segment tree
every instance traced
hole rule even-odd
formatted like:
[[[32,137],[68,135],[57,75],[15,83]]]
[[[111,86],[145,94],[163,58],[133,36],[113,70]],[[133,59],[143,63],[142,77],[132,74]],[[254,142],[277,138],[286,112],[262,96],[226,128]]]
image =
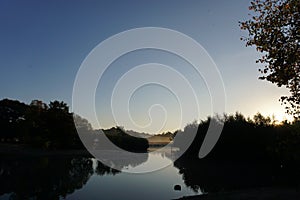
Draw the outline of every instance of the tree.
[[[26,132],[25,122],[26,120],[26,114],[28,110],[28,106],[27,105],[16,100],[4,99],[0,101],[0,129],[1,127],[0,136],[0,141],[18,141],[22,140],[24,135],[23,133]]]
[[[264,67],[258,70],[262,73],[261,79],[269,81],[280,87],[285,86],[290,92],[290,96],[282,96],[280,100],[284,104],[286,105],[287,113],[291,114],[296,118],[300,118],[300,47],[300,0],[253,0],[249,9],[253,13],[249,15],[253,18],[240,23],[241,29],[248,31],[248,37],[240,38],[246,42],[246,46],[256,46],[257,51],[261,52],[262,56],[256,62],[264,65]]]
[[[261,113],[257,113],[257,114],[253,116],[253,119],[256,126],[267,126],[271,125],[272,120],[271,119],[270,117],[264,117]]]
[[[41,110],[47,110],[48,108],[47,104],[44,103],[40,100],[32,100],[30,104],[30,106],[35,107],[40,111]]]
[[[49,136],[50,141],[52,141],[51,148],[57,149],[64,148],[74,148],[81,147],[81,142],[79,142],[79,138],[76,131],[75,125],[73,119],[73,114],[69,112],[69,108],[67,104],[65,102],[56,100],[54,101],[49,103],[49,108],[46,115],[46,119],[45,120],[50,133]]]
[[[67,113],[69,110],[69,108],[66,103],[62,101],[60,102],[56,100],[52,102],[50,102],[49,106],[50,110],[58,111],[59,110],[63,111]]]

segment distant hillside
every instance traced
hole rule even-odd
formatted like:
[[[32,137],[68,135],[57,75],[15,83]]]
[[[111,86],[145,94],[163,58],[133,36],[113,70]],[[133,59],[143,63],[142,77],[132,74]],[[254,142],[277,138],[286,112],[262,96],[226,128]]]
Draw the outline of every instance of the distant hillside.
[[[142,133],[131,130],[126,130],[126,133],[134,137],[145,138],[151,137],[152,135],[147,133],[141,132]]]
[[[133,152],[138,152],[143,151],[141,152],[147,151],[147,150],[149,146],[148,140],[144,138],[136,137],[132,136],[128,134],[123,130],[119,127],[111,127],[113,128],[103,130],[104,134],[108,137],[109,140],[117,146],[125,150]],[[99,147],[104,149],[106,148],[105,144],[102,144],[100,140],[99,143]]]
[[[142,133],[136,131],[130,130],[123,130],[122,128],[116,127],[114,127],[109,129],[103,130],[107,136],[114,137],[116,137],[120,135],[119,131],[122,131],[122,135],[125,134],[129,136],[132,136],[132,138],[141,139],[147,139],[149,146],[163,146],[169,144],[172,139],[173,138],[171,133],[161,134],[153,135],[146,133],[142,132]]]

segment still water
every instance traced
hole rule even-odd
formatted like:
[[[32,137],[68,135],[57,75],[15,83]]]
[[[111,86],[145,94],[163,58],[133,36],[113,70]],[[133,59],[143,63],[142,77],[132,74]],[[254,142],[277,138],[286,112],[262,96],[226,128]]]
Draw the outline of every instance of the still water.
[[[167,152],[157,152],[159,153],[150,154],[145,158],[138,160],[122,162],[122,167],[128,171],[137,170],[145,166],[149,163],[162,162],[171,163],[169,166],[157,171],[145,173],[138,173],[136,174],[118,171],[110,168],[97,161],[96,159],[83,157],[72,157],[68,156],[60,157],[56,156],[40,157],[28,157],[24,158],[8,157],[1,158],[0,164],[0,199],[172,199],[190,195],[201,194],[200,190],[186,186],[183,177],[179,169],[174,166]],[[178,191],[173,190],[175,185],[180,185],[182,190]]]

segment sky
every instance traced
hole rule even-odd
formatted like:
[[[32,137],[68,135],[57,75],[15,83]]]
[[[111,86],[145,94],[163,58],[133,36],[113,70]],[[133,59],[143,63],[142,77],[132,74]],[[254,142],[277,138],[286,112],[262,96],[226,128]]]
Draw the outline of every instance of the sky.
[[[84,60],[97,45],[111,36],[130,29],[145,27],[160,27],[178,31],[194,39],[204,48],[213,60],[217,67],[223,80],[226,97],[226,113],[240,112],[246,116],[252,116],[258,112],[267,115],[274,115],[277,120],[288,118],[283,107],[278,100],[280,96],[288,94],[286,89],[277,87],[269,82],[258,80],[259,74],[258,70],[260,66],[254,62],[261,55],[252,47],[245,47],[245,43],[239,39],[243,36],[247,36],[245,31],[240,30],[238,22],[248,18],[250,0],[235,0],[221,1],[217,0],[187,1],[170,0],[162,1],[97,1],[71,0],[67,1],[49,0],[40,1],[0,0],[0,98],[16,99],[29,104],[34,98],[48,103],[54,100],[65,101],[72,108],[72,92],[77,73]],[[110,65],[99,82],[95,97],[95,111],[98,117],[98,122],[93,118],[91,113],[80,113],[91,122],[94,128],[108,128],[115,125],[120,125],[128,129],[154,133],[177,129],[194,120],[204,119],[213,112],[209,91],[203,77],[196,76],[192,68],[188,63],[171,53],[157,50],[146,49],[141,51],[131,52],[119,58]],[[177,84],[177,89],[182,92],[184,97],[178,100],[169,88],[154,84],[142,85],[131,95],[129,100],[117,95],[114,101],[110,99],[116,90],[126,96],[126,87],[131,83],[121,84],[121,89],[114,90],[115,85],[122,80],[123,75],[138,65],[148,63],[159,63],[170,66],[186,78],[194,89],[198,99],[196,103],[188,97],[184,85],[176,82],[171,76],[164,76],[167,81]],[[151,69],[146,76],[159,78],[159,74],[151,73]],[[180,104],[187,104],[184,116],[180,108]],[[200,112],[195,112],[195,104],[199,104]],[[135,78],[141,76],[132,76],[131,82],[136,83]]]

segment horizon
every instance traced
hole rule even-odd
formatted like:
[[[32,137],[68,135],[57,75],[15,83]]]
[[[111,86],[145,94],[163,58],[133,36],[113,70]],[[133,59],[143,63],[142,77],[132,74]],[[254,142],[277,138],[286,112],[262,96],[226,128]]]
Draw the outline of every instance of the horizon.
[[[121,125],[116,125],[108,127],[100,127],[96,128],[92,126],[93,131],[104,130],[108,130],[114,128],[120,128],[126,132],[126,131],[130,132],[134,132],[138,134],[143,134],[151,136],[155,136],[158,135],[158,136],[169,133],[173,134],[178,131],[184,131],[185,127],[191,124],[200,124],[210,118],[213,118],[221,121],[225,119],[225,116],[234,116],[238,114],[242,115],[245,119],[247,121],[252,121],[254,120],[254,116],[260,114],[265,118],[269,118],[270,119],[270,123],[274,125],[281,125],[286,122],[290,123],[295,122],[295,118],[289,118],[291,119],[284,118],[281,120],[276,119],[275,116],[265,115],[261,114],[263,113],[258,112],[251,116],[246,116],[242,113],[238,111],[237,111],[233,113],[224,113],[220,114],[216,113],[214,115],[205,117],[200,119],[191,121],[184,125],[182,129],[167,130],[167,131],[153,133],[147,132],[143,132],[136,130],[130,129],[126,129],[126,127],[120,124]],[[19,101],[21,100],[15,99],[11,99],[5,98],[0,100],[0,101],[4,100],[17,101],[21,103],[23,103],[29,106],[31,102],[36,100],[40,101],[41,100],[35,99],[33,99],[30,103]],[[44,102],[42,100],[42,103],[46,103],[47,107],[50,102],[57,101],[61,102],[61,101],[57,99],[49,102]],[[82,116],[81,116],[76,113],[71,112],[72,116],[76,116],[76,115],[82,118]],[[69,106],[69,105],[67,104],[68,108],[71,108]],[[74,122],[75,121],[74,117],[73,118]],[[70,109],[69,109],[69,110],[70,113]]]

